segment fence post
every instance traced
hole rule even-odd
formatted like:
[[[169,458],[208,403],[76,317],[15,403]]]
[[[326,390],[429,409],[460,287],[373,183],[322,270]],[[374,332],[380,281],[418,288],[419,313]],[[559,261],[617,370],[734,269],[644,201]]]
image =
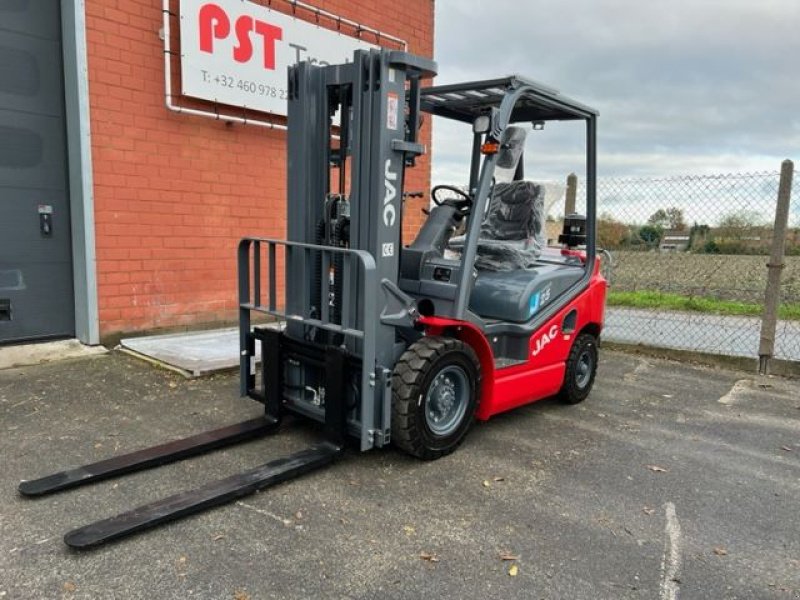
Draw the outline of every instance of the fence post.
[[[565,216],[571,214],[575,213],[577,186],[577,176],[574,172],[567,176],[566,184],[565,205]]]
[[[780,295],[780,283],[782,270],[784,266],[784,251],[794,166],[793,162],[787,159],[782,162],[770,260],[767,266],[768,272],[759,348],[759,373],[768,374],[769,361],[774,355],[775,338]]]

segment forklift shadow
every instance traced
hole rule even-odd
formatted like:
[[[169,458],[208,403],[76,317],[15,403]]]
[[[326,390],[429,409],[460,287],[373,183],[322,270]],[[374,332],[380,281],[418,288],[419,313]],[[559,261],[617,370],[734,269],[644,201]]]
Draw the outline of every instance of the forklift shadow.
[[[491,443],[491,438],[504,436],[509,433],[523,431],[535,436],[537,429],[537,416],[544,412],[569,411],[572,407],[560,401],[554,396],[493,416],[487,421],[476,420],[461,446],[454,454],[458,455],[464,452],[481,452],[481,447]],[[359,461],[369,470],[368,464],[391,465],[403,468],[412,468],[421,466],[429,462],[410,455],[392,444],[375,452],[359,453],[356,441],[352,439],[348,445],[348,463]],[[321,431],[317,423],[312,424],[297,418],[295,431]],[[435,461],[447,460],[447,455]]]

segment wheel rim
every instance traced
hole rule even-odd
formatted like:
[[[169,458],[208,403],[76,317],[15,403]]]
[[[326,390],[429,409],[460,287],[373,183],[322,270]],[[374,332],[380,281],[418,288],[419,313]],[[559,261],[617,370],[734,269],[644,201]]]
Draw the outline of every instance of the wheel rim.
[[[587,386],[591,378],[593,367],[593,357],[589,349],[585,349],[580,355],[577,362],[576,375],[576,384],[578,388],[583,389]]]
[[[451,365],[440,370],[430,383],[425,398],[424,407],[426,423],[433,434],[440,436],[449,435],[459,427],[469,404],[470,387],[466,372],[459,366]]]

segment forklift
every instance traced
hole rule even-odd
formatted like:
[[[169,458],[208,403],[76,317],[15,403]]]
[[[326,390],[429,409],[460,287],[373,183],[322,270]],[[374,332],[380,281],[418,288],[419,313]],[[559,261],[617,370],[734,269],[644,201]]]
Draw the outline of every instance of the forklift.
[[[572,405],[588,397],[596,372],[606,290],[595,245],[596,111],[545,86],[517,76],[426,88],[421,83],[437,74],[434,61],[397,50],[360,50],[345,64],[320,66],[304,61],[288,69],[288,159],[287,240],[247,237],[238,246],[238,274],[241,394],[264,404],[265,413],[258,418],[21,483],[18,491],[25,496],[41,496],[182,459],[277,431],[285,414],[297,415],[320,423],[321,441],[312,447],[205,486],[168,497],[66,533],[65,543],[74,548],[93,547],[255,492],[334,462],[350,444],[363,451],[392,445],[422,460],[436,459],[455,451],[474,422],[553,395]],[[543,186],[524,179],[522,160],[526,131],[560,119],[584,121],[586,134],[586,215],[567,214],[559,247],[548,248],[543,237]],[[418,135],[425,114],[466,123],[472,130],[471,161],[466,186],[435,186],[431,191],[432,206],[415,240],[403,248],[401,241],[406,172],[426,150]]]

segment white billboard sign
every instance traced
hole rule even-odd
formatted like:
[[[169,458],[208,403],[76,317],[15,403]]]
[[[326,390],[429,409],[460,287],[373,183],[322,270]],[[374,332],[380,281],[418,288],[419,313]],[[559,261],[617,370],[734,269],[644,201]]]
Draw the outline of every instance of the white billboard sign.
[[[354,50],[372,48],[376,46],[338,32],[284,14],[246,0],[180,0],[182,94],[192,97],[282,115],[287,115],[287,67],[305,59],[316,64],[333,64],[351,61]]]

